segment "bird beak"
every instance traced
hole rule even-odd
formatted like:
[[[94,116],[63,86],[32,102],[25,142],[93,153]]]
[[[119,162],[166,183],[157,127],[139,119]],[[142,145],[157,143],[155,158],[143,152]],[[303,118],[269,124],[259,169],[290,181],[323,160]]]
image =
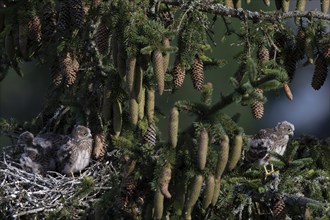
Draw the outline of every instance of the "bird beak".
[[[294,135],[294,133],[292,131],[290,134],[289,132],[289,136],[291,139]]]

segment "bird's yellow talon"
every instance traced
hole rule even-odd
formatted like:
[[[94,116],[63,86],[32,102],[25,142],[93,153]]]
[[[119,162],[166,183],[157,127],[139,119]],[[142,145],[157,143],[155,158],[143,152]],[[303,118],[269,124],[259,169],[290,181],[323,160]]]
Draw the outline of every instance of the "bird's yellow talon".
[[[275,171],[274,168],[273,164],[271,164],[271,168],[269,172],[267,169],[267,165],[264,165],[265,175],[265,179],[267,179],[267,177],[272,175],[273,173],[277,173],[275,174],[279,175],[279,171]]]

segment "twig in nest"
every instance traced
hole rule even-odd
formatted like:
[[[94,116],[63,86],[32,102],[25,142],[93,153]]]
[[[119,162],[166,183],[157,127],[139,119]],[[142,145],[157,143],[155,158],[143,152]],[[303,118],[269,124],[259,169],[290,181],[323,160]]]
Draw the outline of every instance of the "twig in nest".
[[[73,178],[54,172],[48,172],[46,176],[37,175],[29,173],[19,168],[19,164],[13,160],[10,156],[3,154],[2,160],[0,160],[0,190],[1,198],[0,203],[1,211],[7,219],[18,218],[24,216],[35,216],[39,218],[44,217],[46,212],[55,211],[64,207],[73,206],[85,209],[88,209],[94,201],[106,191],[112,188],[109,184],[114,177],[118,173],[115,169],[111,162],[96,162],[90,165],[80,176]],[[93,183],[85,190],[87,176]]]

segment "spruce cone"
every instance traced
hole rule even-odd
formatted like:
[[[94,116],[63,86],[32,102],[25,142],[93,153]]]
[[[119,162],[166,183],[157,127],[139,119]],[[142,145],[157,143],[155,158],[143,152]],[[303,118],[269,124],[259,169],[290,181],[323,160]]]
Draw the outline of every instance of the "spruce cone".
[[[134,177],[130,175],[131,176],[124,177],[121,184],[122,186],[122,190],[123,194],[130,196],[133,196],[135,192],[135,190],[137,186],[137,182],[134,178]]]
[[[284,66],[286,70],[290,80],[290,83],[294,77],[295,72],[296,68],[297,58],[295,52],[292,48],[289,48],[285,50],[285,54],[284,55],[285,57]]]
[[[151,146],[155,146],[156,144],[156,130],[152,124],[149,124],[149,125],[145,134],[143,138],[145,143],[147,143],[151,145]]]
[[[305,11],[305,7],[307,2],[307,0],[297,0],[296,6],[296,10],[301,11]],[[296,17],[294,18],[295,20],[296,25],[299,25],[301,21],[301,17]]]
[[[234,0],[225,0],[225,6],[227,7],[234,8]]]
[[[259,47],[257,54],[257,58],[261,61],[268,61],[269,59],[269,50],[265,47],[261,46],[263,47]]]
[[[326,45],[322,45],[322,54],[326,60],[329,65],[330,63],[330,43]]]
[[[159,49],[156,49],[152,54],[152,61],[154,73],[158,86],[158,91],[159,95],[161,95],[163,94],[165,82],[164,83],[165,78],[164,63],[164,61],[162,53]]]
[[[283,89],[286,95],[289,100],[293,100],[293,96],[290,88],[288,84],[289,83],[284,83],[283,85]]]
[[[28,26],[29,32],[29,36],[30,40],[31,40],[37,43],[41,41],[42,32],[41,31],[41,20],[39,16],[35,16],[29,21]]]
[[[116,204],[119,209],[122,210],[128,207],[128,204],[131,199],[135,194],[137,186],[137,182],[132,175],[128,176],[124,176],[121,182],[120,196],[116,197]]]
[[[270,0],[263,0],[263,1],[266,6],[270,6]]]
[[[125,210],[123,209],[127,208],[128,204],[128,196],[126,195],[119,195],[121,196],[116,196],[115,201],[116,206],[120,209],[118,210]]]
[[[61,3],[60,8],[59,17],[57,25],[57,29],[59,32],[63,32],[68,28],[69,28],[70,23],[71,19],[70,12],[70,6],[69,2],[66,1]]]
[[[259,101],[255,101],[251,106],[252,113],[254,117],[254,118],[259,119],[261,119],[263,117],[264,111],[264,106],[263,102]],[[258,88],[257,89],[256,87],[255,92],[260,94],[261,95],[263,94],[263,90]]]
[[[194,88],[198,90],[201,90],[203,86],[204,82],[204,71],[203,62],[197,57],[194,62],[192,66],[191,78],[193,83]]]
[[[109,47],[109,43],[110,31],[108,27],[102,22],[101,22],[98,27],[96,34],[96,38],[95,40],[96,46],[100,54],[105,55],[108,53]]]
[[[319,55],[316,60],[315,63],[314,75],[313,76],[311,85],[315,90],[319,90],[323,85],[326,79],[328,72],[328,67],[326,61],[326,60],[322,54],[319,54]]]
[[[105,135],[102,133],[98,133],[94,135],[94,140],[93,155],[94,159],[98,159],[96,160],[103,158],[106,153],[106,144]]]
[[[323,55],[326,60],[327,64],[330,65],[330,32],[328,32],[328,33],[324,35],[322,39],[320,41],[320,51],[322,55]]]
[[[328,13],[329,9],[330,1],[328,0],[321,0],[321,11],[324,13]]]
[[[72,61],[72,67],[75,72],[78,72],[80,64],[79,63],[77,59],[75,57]]]
[[[65,76],[66,80],[66,86],[68,87],[74,84],[77,74],[76,76],[76,71],[74,71],[72,60],[69,53],[67,53],[64,59],[61,61],[60,66],[60,70],[61,70],[63,75]]]
[[[288,0],[282,0],[282,11],[284,12],[288,12],[289,11],[290,1]]]
[[[179,62],[176,62],[176,63],[173,69],[172,76],[173,74],[173,79],[174,87],[177,88],[181,87],[184,81],[185,75],[185,71],[181,66]]]
[[[305,48],[306,34],[304,30],[300,28],[297,33],[296,38],[296,53],[297,59],[303,59],[305,54]]]
[[[286,218],[286,206],[283,200],[280,200],[276,202],[273,208],[273,219],[276,220],[285,220]]]
[[[82,0],[71,0],[69,1],[70,9],[71,21],[73,26],[78,29],[82,29],[84,24],[85,17],[84,13],[85,14],[83,6],[83,4]]]
[[[48,39],[52,37],[55,32],[56,28],[56,13],[52,6],[50,5],[48,5],[44,8],[41,20],[41,31],[43,38],[44,38]]]
[[[57,65],[58,64],[54,64],[51,68],[52,85],[56,88],[62,84],[63,80],[63,75],[62,71],[60,71]]]

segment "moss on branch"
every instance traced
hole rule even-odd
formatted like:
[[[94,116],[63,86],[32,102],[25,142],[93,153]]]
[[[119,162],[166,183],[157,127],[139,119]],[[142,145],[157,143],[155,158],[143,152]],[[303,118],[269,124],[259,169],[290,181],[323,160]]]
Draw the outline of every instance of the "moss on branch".
[[[274,23],[282,19],[286,19],[296,17],[302,17],[319,19],[326,20],[330,21],[330,15],[328,14],[317,11],[297,11],[281,12],[275,11],[271,12],[267,12],[259,11],[261,12],[252,11],[240,8],[238,9],[230,8],[218,3],[212,4],[212,1],[204,1],[200,3],[195,7],[198,7],[200,11],[209,13],[222,16],[233,17],[238,18],[241,20],[267,21]],[[180,0],[161,0],[161,2],[171,5],[178,6],[184,6],[184,1]]]

